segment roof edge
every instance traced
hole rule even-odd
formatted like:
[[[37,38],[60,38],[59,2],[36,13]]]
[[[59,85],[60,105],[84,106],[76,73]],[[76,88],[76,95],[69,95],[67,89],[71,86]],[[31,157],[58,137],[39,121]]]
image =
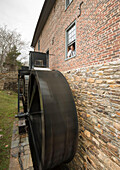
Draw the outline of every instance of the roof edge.
[[[53,7],[56,1],[57,0],[45,0],[45,1],[42,8],[38,21],[35,29],[31,45],[31,47],[35,47],[36,44],[41,32],[42,32],[44,26],[46,22]]]

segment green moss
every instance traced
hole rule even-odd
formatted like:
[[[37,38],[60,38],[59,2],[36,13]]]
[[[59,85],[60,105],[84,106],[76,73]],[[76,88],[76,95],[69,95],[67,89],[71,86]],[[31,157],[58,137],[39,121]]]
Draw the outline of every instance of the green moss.
[[[12,133],[13,123],[15,119],[15,115],[17,112],[17,94],[13,92],[8,93],[8,91],[0,91],[0,130],[1,128],[0,134],[4,136],[0,139],[0,170],[5,170],[9,169],[9,165],[10,149]],[[4,147],[7,145],[8,145],[8,147]]]

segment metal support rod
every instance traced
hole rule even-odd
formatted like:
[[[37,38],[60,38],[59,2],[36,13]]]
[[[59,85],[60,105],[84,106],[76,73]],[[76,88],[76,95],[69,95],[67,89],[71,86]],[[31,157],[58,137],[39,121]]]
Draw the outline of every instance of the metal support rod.
[[[24,118],[29,116],[29,115],[28,111],[27,113],[20,113],[17,115],[15,115],[15,118]]]
[[[40,112],[32,112],[29,114],[33,116],[36,115],[42,115],[40,114],[44,112],[42,111],[38,111]]]
[[[81,15],[81,5],[83,4],[83,0],[80,4],[78,10],[79,8],[79,13],[78,17],[82,16]]]

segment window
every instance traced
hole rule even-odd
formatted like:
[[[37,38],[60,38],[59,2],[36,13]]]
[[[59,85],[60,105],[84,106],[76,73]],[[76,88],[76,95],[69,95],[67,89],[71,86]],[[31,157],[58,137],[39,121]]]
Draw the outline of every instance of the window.
[[[74,57],[75,57],[76,53],[76,26],[75,22],[71,24],[66,30],[66,59],[68,59]]]
[[[66,9],[69,5],[69,4],[74,0],[66,0]]]
[[[40,40],[38,40],[38,51],[40,51]]]
[[[49,48],[46,53],[46,67],[49,67]]]
[[[43,60],[36,60],[35,62],[35,66],[38,67],[43,66]]]

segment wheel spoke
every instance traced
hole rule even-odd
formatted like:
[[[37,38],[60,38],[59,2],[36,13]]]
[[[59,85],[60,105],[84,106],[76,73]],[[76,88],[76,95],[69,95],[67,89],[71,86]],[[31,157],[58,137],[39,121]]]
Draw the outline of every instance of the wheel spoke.
[[[30,115],[39,115],[44,112],[40,111],[37,111],[39,112],[30,112]]]
[[[32,90],[32,94],[30,99],[29,110],[31,109],[31,106],[35,95],[36,89],[37,84],[35,80],[34,82],[33,89]]]

